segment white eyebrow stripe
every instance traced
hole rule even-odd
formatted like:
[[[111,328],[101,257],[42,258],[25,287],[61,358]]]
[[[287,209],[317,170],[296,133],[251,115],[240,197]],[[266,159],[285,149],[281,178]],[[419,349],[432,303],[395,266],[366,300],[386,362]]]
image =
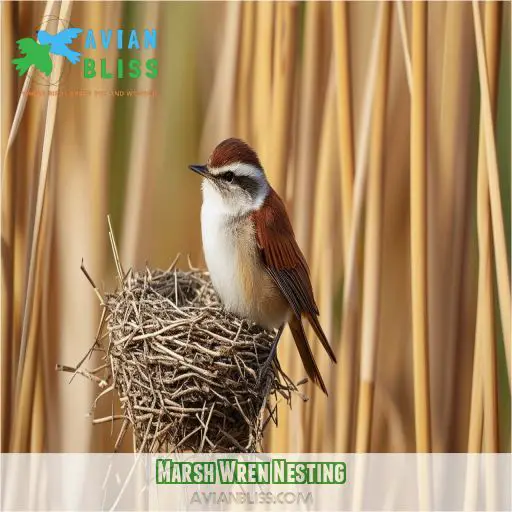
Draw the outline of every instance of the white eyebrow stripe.
[[[260,180],[264,174],[261,169],[256,167],[251,164],[236,162],[237,163],[230,164],[220,167],[211,167],[210,170],[211,174],[216,175],[222,174],[226,172],[231,171],[240,176],[245,176]]]

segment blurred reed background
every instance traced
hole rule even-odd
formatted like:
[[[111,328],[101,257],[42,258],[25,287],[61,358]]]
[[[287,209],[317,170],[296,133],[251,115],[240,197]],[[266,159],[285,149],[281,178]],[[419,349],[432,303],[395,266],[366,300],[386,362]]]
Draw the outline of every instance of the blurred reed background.
[[[1,399],[2,451],[110,451],[119,425],[92,425],[86,416],[97,390],[90,381],[55,372],[55,363],[76,364],[94,342],[100,310],[96,296],[80,271],[82,258],[95,281],[107,290],[116,285],[105,216],[111,213],[124,267],[149,265],[166,269],[178,252],[189,254],[193,263],[203,266],[200,237],[200,184],[186,164],[205,161],[211,149],[224,138],[237,135],[256,147],[274,189],[285,197],[300,244],[309,261],[323,325],[339,357],[333,367],[315,342],[319,364],[330,392],[329,399],[308,385],[309,403],[293,402],[293,409],[279,408],[279,427],[269,429],[265,443],[268,451],[510,451],[510,41],[511,3],[432,2],[271,2],[53,2],[2,2],[2,336]],[[84,79],[78,69],[62,63],[65,79],[50,89],[155,90],[157,97],[28,97],[21,94],[23,87],[42,88],[18,76],[10,60],[18,55],[14,41],[32,34],[50,14],[85,29],[158,28],[158,79]],[[283,367],[298,381],[304,373],[288,332],[278,348]],[[128,50],[108,49],[108,59],[139,57]],[[115,405],[98,401],[97,408],[109,412]],[[72,48],[83,50],[84,34]]]

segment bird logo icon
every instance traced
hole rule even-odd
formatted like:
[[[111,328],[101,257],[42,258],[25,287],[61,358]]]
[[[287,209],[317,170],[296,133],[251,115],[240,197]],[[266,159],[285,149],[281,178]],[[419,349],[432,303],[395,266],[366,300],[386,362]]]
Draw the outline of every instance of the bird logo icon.
[[[79,28],[68,28],[54,35],[52,35],[43,30],[37,32],[39,42],[43,45],[50,45],[50,50],[48,51],[52,54],[63,56],[73,64],[79,63],[81,53],[69,49],[67,45],[72,43],[72,42],[83,30]]]
[[[49,76],[53,67],[52,61],[49,55],[50,51],[50,45],[44,45],[38,44],[33,38],[24,38],[17,41],[18,47],[24,57],[13,59],[12,63],[16,66],[19,76],[23,76],[32,65],[47,76]]]
[[[52,60],[49,54],[63,56],[73,64],[79,63],[81,53],[70,49],[67,45],[71,43],[83,30],[79,28],[67,28],[53,35],[44,30],[37,31],[37,41],[31,38],[24,38],[17,41],[20,52],[24,57],[13,59],[12,62],[15,66],[20,76],[24,75],[32,65],[41,72],[48,76],[50,75],[53,68]]]

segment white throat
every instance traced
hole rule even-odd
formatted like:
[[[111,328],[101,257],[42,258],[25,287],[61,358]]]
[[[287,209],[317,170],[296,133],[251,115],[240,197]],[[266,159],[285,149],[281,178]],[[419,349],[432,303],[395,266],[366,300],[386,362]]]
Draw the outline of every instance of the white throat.
[[[269,192],[270,186],[261,170],[245,164],[236,164],[224,169],[218,168],[209,171],[213,174],[219,174],[230,171],[239,176],[248,176],[257,183],[258,187],[252,194],[242,190],[230,189],[229,193],[221,192],[217,186],[208,179],[204,179],[202,184],[203,196],[203,202],[201,212],[201,222],[203,249],[208,269],[214,286],[221,298],[223,303],[228,310],[247,316],[245,309],[245,294],[239,276],[237,254],[241,244],[238,238],[240,233],[239,226],[246,222],[247,215],[261,207]]]

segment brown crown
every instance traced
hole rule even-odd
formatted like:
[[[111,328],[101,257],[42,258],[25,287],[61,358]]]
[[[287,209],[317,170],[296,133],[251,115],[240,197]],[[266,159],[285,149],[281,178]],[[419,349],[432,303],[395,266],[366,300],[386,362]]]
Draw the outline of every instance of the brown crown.
[[[230,138],[221,142],[213,151],[208,161],[208,166],[210,167],[217,168],[234,163],[238,162],[250,164],[261,169],[262,167],[257,154],[248,144],[241,140],[236,138]]]

